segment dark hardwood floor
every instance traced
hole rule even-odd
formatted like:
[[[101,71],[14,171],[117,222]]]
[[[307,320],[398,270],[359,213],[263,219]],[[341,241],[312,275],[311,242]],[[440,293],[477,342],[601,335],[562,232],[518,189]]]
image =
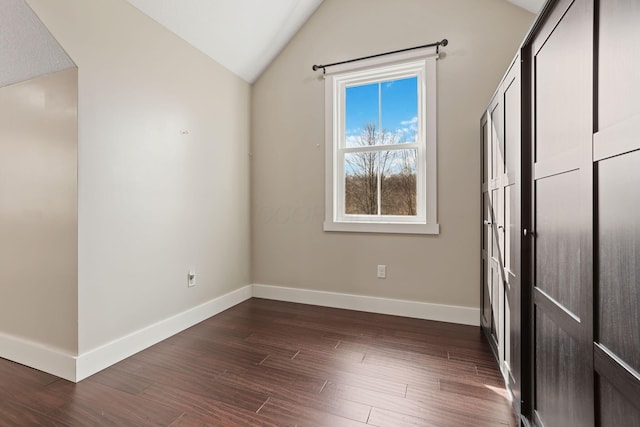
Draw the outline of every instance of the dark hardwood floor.
[[[257,299],[251,299],[162,342],[77,384],[4,360],[0,358],[0,426],[46,425],[51,426],[155,425],[166,426],[393,426],[516,426],[496,363],[479,328],[428,321]]]

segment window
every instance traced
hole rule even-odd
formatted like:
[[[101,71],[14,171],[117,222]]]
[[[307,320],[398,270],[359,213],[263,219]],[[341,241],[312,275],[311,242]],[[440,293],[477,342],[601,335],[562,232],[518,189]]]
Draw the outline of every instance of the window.
[[[324,231],[332,231],[438,234],[436,195],[436,55],[434,50],[420,50],[343,66],[326,76],[326,207]]]

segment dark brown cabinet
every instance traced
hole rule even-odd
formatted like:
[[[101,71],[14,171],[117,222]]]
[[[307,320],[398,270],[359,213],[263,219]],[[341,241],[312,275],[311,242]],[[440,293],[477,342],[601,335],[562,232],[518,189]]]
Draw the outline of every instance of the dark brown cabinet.
[[[520,170],[521,119],[520,115],[521,89],[520,57],[517,55],[491,102],[481,121],[482,157],[482,261],[481,324],[486,333],[504,376],[508,387],[514,397],[514,409],[519,412],[521,374],[520,369],[521,350],[520,275],[520,214],[521,182]]]
[[[481,121],[482,171],[482,236],[481,325],[491,343],[514,401],[514,410],[522,415],[523,424],[542,426],[640,426],[640,0],[559,0],[548,1],[491,101]]]

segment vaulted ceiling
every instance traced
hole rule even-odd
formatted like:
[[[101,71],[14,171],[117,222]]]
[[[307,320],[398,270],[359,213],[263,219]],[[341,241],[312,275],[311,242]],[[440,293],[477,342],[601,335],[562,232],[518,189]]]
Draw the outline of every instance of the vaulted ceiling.
[[[272,61],[324,0],[145,0],[128,0],[131,4],[248,82],[252,83]],[[544,0],[507,0],[534,13],[540,10]]]
[[[529,11],[536,14],[540,11],[545,1],[546,0],[506,0]]]
[[[131,4],[248,82],[252,83],[271,62],[322,2],[322,0],[173,0],[128,0]]]

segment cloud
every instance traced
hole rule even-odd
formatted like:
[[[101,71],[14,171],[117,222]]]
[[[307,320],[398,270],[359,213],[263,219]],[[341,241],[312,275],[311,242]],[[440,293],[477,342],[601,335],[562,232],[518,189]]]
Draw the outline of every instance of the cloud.
[[[416,116],[415,116],[409,120],[401,121],[401,125],[405,126],[412,125],[417,125],[418,121],[418,117]]]
[[[346,138],[346,145],[347,147],[360,146],[360,139],[358,135],[348,135]]]
[[[396,134],[400,142],[414,142],[417,136],[418,130],[418,120],[417,115],[409,120],[401,121],[400,123],[402,127],[400,127],[396,130]]]

